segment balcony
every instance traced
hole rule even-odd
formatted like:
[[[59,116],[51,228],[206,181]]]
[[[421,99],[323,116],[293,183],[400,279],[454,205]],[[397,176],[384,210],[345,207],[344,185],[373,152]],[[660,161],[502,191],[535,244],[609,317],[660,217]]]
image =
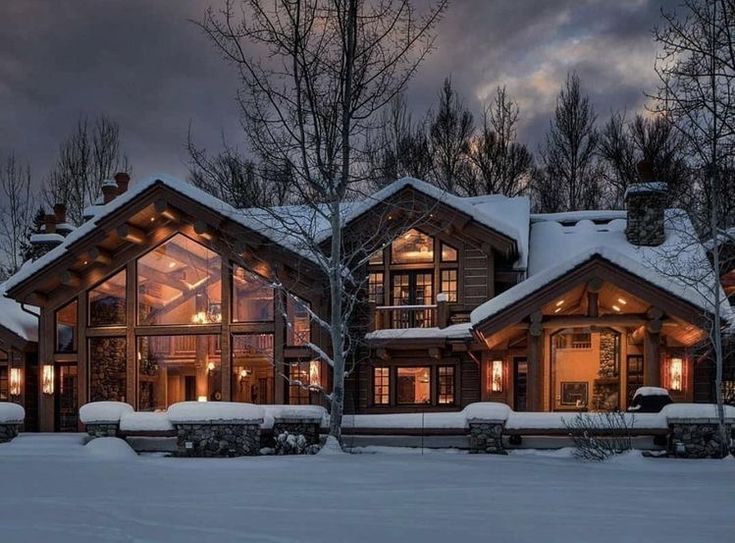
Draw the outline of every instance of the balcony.
[[[373,330],[392,329],[423,328],[438,327],[437,321],[438,305],[433,303],[432,305],[408,305],[386,306],[374,306],[373,315]]]

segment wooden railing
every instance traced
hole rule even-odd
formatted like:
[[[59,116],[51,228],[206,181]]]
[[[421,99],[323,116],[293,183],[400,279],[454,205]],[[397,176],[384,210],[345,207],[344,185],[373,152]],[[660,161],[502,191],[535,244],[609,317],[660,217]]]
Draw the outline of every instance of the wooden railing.
[[[374,311],[373,330],[390,329],[425,328],[437,326],[437,305],[398,305],[396,306],[375,306]]]

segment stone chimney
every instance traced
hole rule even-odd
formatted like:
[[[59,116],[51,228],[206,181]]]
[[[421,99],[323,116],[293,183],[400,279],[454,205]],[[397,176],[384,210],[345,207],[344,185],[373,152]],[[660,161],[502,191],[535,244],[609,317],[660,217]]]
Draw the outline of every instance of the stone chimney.
[[[130,176],[124,172],[119,172],[115,174],[114,179],[117,185],[118,189],[117,194],[120,195],[126,192],[128,188],[130,180]]]
[[[65,237],[57,232],[57,214],[44,214],[44,224],[40,227],[40,231],[31,235],[30,239],[31,249],[31,258],[35,260],[63,242]]]
[[[656,180],[651,163],[645,160],[638,163],[639,182],[631,184],[625,192],[625,200],[627,211],[626,237],[630,243],[641,246],[656,246],[661,244],[665,241],[664,214],[666,204],[668,187],[665,182]]]
[[[61,224],[66,223],[66,215],[67,209],[65,204],[61,203],[56,203],[53,207],[54,217],[55,215],[55,221],[57,225]]]
[[[110,202],[117,196],[118,192],[118,186],[115,180],[110,179],[103,181],[101,188],[102,193],[103,197],[103,203],[106,204]]]

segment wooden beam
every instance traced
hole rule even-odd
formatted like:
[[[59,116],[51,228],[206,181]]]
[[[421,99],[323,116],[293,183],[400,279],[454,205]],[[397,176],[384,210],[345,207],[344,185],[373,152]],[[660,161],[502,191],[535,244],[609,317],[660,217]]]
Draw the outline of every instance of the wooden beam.
[[[598,291],[589,290],[587,294],[587,313],[589,317],[597,318],[599,315],[599,295]]]
[[[66,270],[60,274],[60,281],[62,285],[78,288],[81,282],[80,276],[76,273],[70,270]]]
[[[595,317],[583,316],[549,316],[545,318],[542,324],[542,328],[560,328],[575,327],[598,326],[626,326],[637,327],[645,324],[649,321],[644,315],[636,314],[612,314]]]
[[[144,231],[129,224],[125,223],[117,227],[116,231],[118,236],[122,239],[131,243],[138,244],[143,244],[146,238],[146,234]]]
[[[173,222],[180,222],[181,218],[180,214],[175,209],[171,208],[166,200],[161,198],[154,201],[154,208],[156,212],[163,217]]]
[[[436,348],[429,348],[428,351],[430,357],[434,359],[440,359],[441,357],[441,353],[440,349]]]
[[[390,358],[387,349],[381,348],[377,349],[376,350],[376,356],[382,360],[389,360]]]
[[[94,264],[107,265],[111,264],[112,258],[110,254],[106,251],[98,247],[93,247],[86,252],[83,258],[83,263],[86,265]]]

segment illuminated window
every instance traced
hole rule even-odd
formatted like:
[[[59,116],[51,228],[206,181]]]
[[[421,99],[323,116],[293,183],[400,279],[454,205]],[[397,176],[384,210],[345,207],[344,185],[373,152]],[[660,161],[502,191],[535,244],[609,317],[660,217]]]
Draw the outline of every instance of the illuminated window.
[[[287,328],[287,344],[291,346],[299,346],[304,345],[310,342],[311,321],[308,309],[308,304],[299,299],[289,295],[287,298],[287,316],[289,324]]]
[[[666,388],[672,391],[680,392],[684,389],[685,375],[685,369],[686,367],[684,361],[681,357],[674,357],[668,360],[668,366],[665,377],[666,384]]]
[[[430,367],[402,367],[397,369],[397,403],[406,405],[409,404],[429,404],[431,401]]]
[[[297,405],[307,405],[311,403],[312,391],[307,387],[314,386],[321,386],[321,363],[317,360],[310,360],[312,361],[294,363],[289,365],[289,379],[290,383],[289,390],[289,403]]]
[[[441,270],[441,292],[447,294],[449,302],[457,302],[458,296],[458,287],[457,270]]]
[[[77,302],[75,301],[68,304],[56,312],[56,352],[61,353],[72,353],[77,351],[76,328],[77,330]]]
[[[274,404],[275,377],[274,366],[274,335],[270,333],[264,334],[245,334],[232,336],[232,401],[262,404]]]
[[[0,350],[0,401],[9,401],[9,386],[8,367],[7,363],[8,359],[7,354],[5,351]]]
[[[457,262],[458,258],[458,253],[456,249],[448,244],[442,243],[441,246],[441,262]]]
[[[123,270],[108,279],[93,289],[89,291],[88,297],[89,315],[89,326],[95,327],[121,325],[126,325],[126,272]]]
[[[383,272],[373,272],[369,274],[368,281],[368,300],[378,305],[384,305],[384,276]]]
[[[440,366],[438,369],[438,403],[442,405],[453,404],[455,400],[455,366]]]
[[[178,234],[137,260],[138,316],[140,325],[164,325],[209,324],[221,322],[221,260],[218,254],[182,234]]]
[[[390,402],[389,368],[385,367],[374,367],[373,371],[374,405],[388,405]]]
[[[414,228],[404,233],[391,244],[391,260],[394,264],[417,263],[433,263],[434,257],[433,238],[420,232]]]
[[[274,320],[274,289],[268,281],[258,275],[238,266],[235,266],[233,280],[233,321],[238,322],[261,322]]]
[[[370,257],[368,263],[371,265],[382,265],[384,262],[383,249],[381,248],[373,253]]]

